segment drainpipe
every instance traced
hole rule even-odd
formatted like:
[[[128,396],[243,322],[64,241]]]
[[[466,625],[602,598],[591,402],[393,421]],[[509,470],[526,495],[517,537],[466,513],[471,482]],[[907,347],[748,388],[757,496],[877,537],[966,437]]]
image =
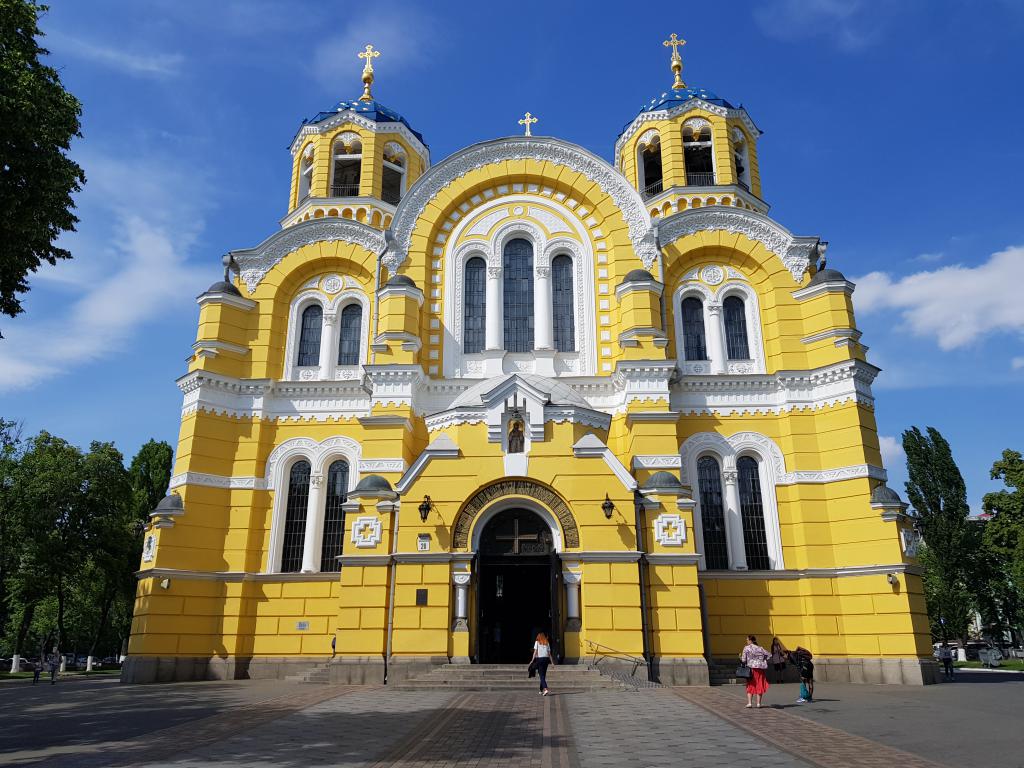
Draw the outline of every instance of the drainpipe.
[[[644,525],[644,499],[642,493],[637,488],[634,492],[635,526],[636,532],[637,550],[640,554],[638,561],[639,577],[643,656],[647,664],[648,680],[654,682],[653,669],[649,643],[649,621],[647,601],[648,580],[647,575],[647,563],[643,537]]]
[[[396,575],[396,556],[398,545],[398,537],[400,517],[400,501],[396,498],[393,503],[394,527],[392,537],[390,572],[390,577],[385,657],[384,661],[385,669],[385,684],[388,684],[388,664],[391,655],[394,611]]]

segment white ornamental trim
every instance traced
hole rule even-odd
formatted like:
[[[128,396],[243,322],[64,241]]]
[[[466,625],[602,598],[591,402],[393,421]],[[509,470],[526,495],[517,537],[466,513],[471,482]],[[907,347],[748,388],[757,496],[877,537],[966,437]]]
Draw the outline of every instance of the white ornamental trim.
[[[169,484],[169,490],[188,485],[194,485],[235,490],[266,490],[268,486],[266,479],[252,476],[227,476],[195,472],[184,472],[171,477]]]
[[[379,519],[375,517],[366,516],[358,518],[353,522],[351,540],[354,545],[359,548],[371,548],[375,547],[380,543],[382,536],[382,525]]]
[[[709,208],[698,208],[677,213],[661,221],[658,227],[658,245],[663,247],[683,237],[702,231],[727,231],[761,243],[766,249],[778,256],[795,281],[799,283],[812,261],[816,261],[821,251],[820,239],[816,237],[795,237],[786,229],[765,215],[753,211]]]
[[[627,224],[634,250],[648,270],[652,267],[658,256],[650,219],[640,195],[619,172],[599,157],[576,145],[550,138],[514,137],[474,145],[451,156],[425,173],[412,187],[397,208],[392,226],[393,244],[382,260],[390,272],[395,273],[406,259],[417,222],[431,200],[455,181],[476,169],[506,161],[530,159],[559,165],[580,173],[599,185],[618,207]]]
[[[364,459],[360,461],[360,471],[365,474],[385,472],[405,473],[406,469],[406,463],[404,459],[400,458],[391,459],[385,458],[383,459]]]
[[[654,534],[656,542],[663,546],[682,546],[686,539],[686,526],[684,518],[678,514],[672,513],[665,513],[656,518],[654,522]]]
[[[251,295],[269,271],[287,256],[305,246],[320,242],[344,241],[357,245],[376,255],[383,253],[386,245],[383,233],[361,223],[342,219],[315,219],[299,223],[275,233],[254,248],[236,250],[229,253],[240,267],[240,276]]]
[[[668,455],[637,455],[632,458],[632,464],[634,471],[641,469],[652,470],[664,470],[678,469],[681,465],[681,457],[677,454],[672,454]]]

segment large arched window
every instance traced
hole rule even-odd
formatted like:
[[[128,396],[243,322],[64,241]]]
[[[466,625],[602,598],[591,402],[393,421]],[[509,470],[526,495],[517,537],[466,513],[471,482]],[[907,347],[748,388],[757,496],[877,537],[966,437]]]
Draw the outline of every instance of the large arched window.
[[[486,296],[486,263],[483,258],[475,257],[468,260],[465,267],[464,282],[464,352],[468,354],[483,352],[485,346],[486,326],[485,314]]]
[[[310,304],[301,314],[301,327],[297,362],[297,366],[314,366],[319,365],[319,356],[322,328],[323,308],[318,304]]]
[[[320,565],[320,572],[337,572],[341,570],[341,565],[337,558],[343,553],[344,529],[344,511],[342,506],[346,500],[349,477],[349,464],[342,459],[331,464],[328,472],[324,523]]]
[[[687,184],[691,186],[710,186],[715,184],[711,125],[705,118],[694,118],[686,121],[683,128],[684,156]]]
[[[503,265],[504,344],[507,352],[531,352],[534,347],[534,302],[533,247],[528,240],[517,238],[507,242],[504,248]]]
[[[310,480],[310,463],[305,460],[300,460],[291,466],[289,479],[284,530],[282,544],[281,572],[298,572],[302,567]]]
[[[362,157],[361,153],[362,147],[358,137],[343,135],[334,142],[333,165],[332,196],[337,197],[351,197],[359,195]]]
[[[740,506],[746,557],[748,569],[765,570],[772,568],[769,556],[758,463],[755,459],[749,456],[743,456],[737,460]]]
[[[685,359],[689,361],[698,360],[707,360],[703,311],[703,303],[699,298],[692,296],[683,299],[681,304],[684,352]]]
[[[405,188],[406,158],[405,152],[397,142],[389,142],[384,146],[382,176],[382,200],[393,205],[397,205],[401,198]]]
[[[555,257],[551,264],[552,289],[553,331],[555,349],[560,352],[570,352],[575,351],[575,324],[573,294],[573,263],[571,257],[563,254]]]
[[[718,461],[714,457],[706,456],[699,458],[697,464],[701,520],[704,546],[705,564],[707,569],[716,570],[727,569],[729,565],[721,477]]]
[[[742,298],[735,296],[728,296],[723,302],[723,310],[728,360],[746,360],[750,358],[745,315],[745,305]]]
[[[340,322],[338,365],[358,365],[360,361],[362,306],[357,303],[352,303],[345,306],[341,311]]]
[[[656,196],[663,191],[663,170],[660,137],[655,130],[643,135],[638,143],[638,162],[640,174],[640,187],[645,198]]]

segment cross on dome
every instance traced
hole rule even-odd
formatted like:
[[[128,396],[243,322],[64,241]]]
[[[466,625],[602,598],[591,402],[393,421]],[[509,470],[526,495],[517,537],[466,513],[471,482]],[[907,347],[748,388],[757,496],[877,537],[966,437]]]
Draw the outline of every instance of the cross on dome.
[[[676,33],[672,33],[669,40],[663,41],[663,46],[672,48],[671,66],[674,76],[674,82],[672,86],[674,90],[686,89],[686,85],[681,78],[682,64],[681,56],[678,51],[678,48],[686,44],[685,40],[678,38]]]
[[[373,59],[379,57],[380,51],[374,50],[372,44],[367,44],[364,51],[357,53],[358,57],[365,60],[362,76],[362,81],[364,85],[364,92],[358,101],[372,101],[372,97],[370,89],[374,79],[374,72],[372,64]]]
[[[530,112],[526,112],[524,118],[518,120],[518,123],[525,126],[525,136],[531,136],[531,124],[538,122],[537,118],[532,116]]]

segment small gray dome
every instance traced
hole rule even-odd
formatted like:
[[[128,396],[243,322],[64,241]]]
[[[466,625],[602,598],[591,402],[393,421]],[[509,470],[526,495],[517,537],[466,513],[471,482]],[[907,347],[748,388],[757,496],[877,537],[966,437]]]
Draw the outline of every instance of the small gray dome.
[[[622,283],[645,281],[653,281],[654,279],[653,275],[648,271],[643,269],[635,269],[627,273]]]
[[[392,487],[386,479],[378,475],[373,474],[362,477],[353,491],[361,493],[392,492]]]
[[[401,286],[416,287],[415,282],[407,276],[403,275],[396,275],[387,280],[386,286]]]
[[[667,471],[662,470],[654,473],[643,485],[644,488],[660,488],[673,487],[671,488],[682,487],[679,479],[672,473]]]
[[[842,282],[846,281],[845,276],[838,270],[826,268],[818,271],[810,280],[809,285],[815,285],[828,282]]]
[[[871,499],[872,504],[902,504],[902,501],[897,492],[890,488],[886,484],[878,485],[872,492]]]
[[[210,286],[205,293],[224,293],[232,295],[241,296],[239,291],[232,283],[225,281],[218,281]]]
[[[161,499],[153,511],[153,514],[176,514],[184,512],[183,502],[180,496],[176,493],[170,493]]]

